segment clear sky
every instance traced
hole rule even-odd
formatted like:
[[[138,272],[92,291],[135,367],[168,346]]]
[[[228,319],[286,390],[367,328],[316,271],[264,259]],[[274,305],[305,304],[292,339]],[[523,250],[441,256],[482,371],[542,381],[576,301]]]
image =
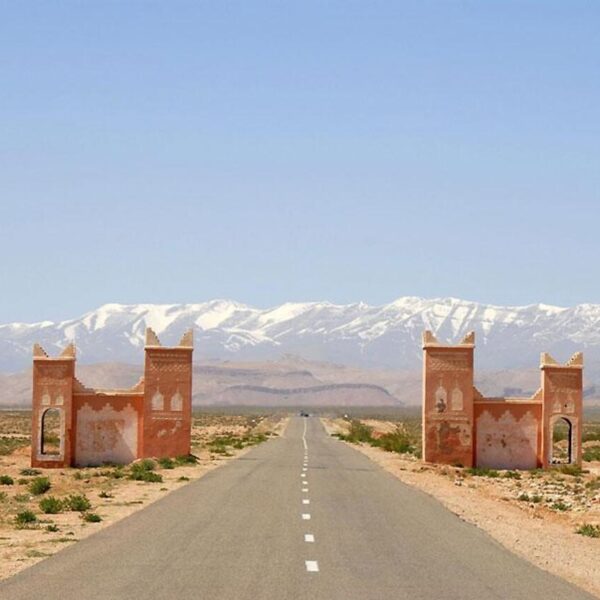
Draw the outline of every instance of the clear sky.
[[[301,1],[27,2],[0,2],[0,322],[69,318],[108,302],[197,302],[215,298],[229,298],[263,307],[289,300],[384,303],[403,295],[452,296],[501,304],[600,302],[600,3],[571,1]]]

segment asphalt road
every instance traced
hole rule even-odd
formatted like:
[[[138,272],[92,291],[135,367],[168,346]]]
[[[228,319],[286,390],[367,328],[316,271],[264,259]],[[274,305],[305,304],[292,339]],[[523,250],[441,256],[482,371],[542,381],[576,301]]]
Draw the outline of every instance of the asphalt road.
[[[581,600],[593,597],[514,556],[476,528],[461,521],[432,498],[401,483],[351,447],[327,436],[318,418],[297,418],[291,420],[285,436],[268,442],[133,515],[5,581],[0,587],[0,599],[89,600],[149,599],[182,600],[367,600],[402,599],[453,600],[524,599]]]

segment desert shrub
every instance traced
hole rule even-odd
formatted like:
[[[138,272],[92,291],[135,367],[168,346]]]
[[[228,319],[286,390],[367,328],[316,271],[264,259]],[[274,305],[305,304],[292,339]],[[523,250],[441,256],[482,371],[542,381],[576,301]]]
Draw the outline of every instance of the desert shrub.
[[[29,445],[31,439],[24,437],[0,436],[0,455],[9,455],[13,453],[16,449]]]
[[[596,478],[587,482],[586,483],[584,487],[590,491],[594,492],[598,490],[600,490],[600,477],[596,477]]]
[[[43,513],[48,514],[56,514],[62,511],[63,507],[63,502],[59,499],[52,496],[44,498],[39,502],[39,506]]]
[[[557,511],[564,512],[569,510],[570,506],[559,500],[560,501],[556,501],[550,505],[550,508]]]
[[[67,508],[72,511],[84,512],[91,508],[91,504],[85,495],[70,495],[65,499],[64,503]]]
[[[485,467],[471,467],[466,470],[466,472],[473,476],[496,478],[500,476],[499,471]]]
[[[531,499],[529,495],[526,493],[524,492],[520,494],[517,499],[520,501],[528,502],[532,500]]]
[[[17,494],[13,497],[16,502],[23,503],[27,502],[30,500],[30,496],[27,494]]]
[[[394,452],[402,454],[407,453],[414,453],[416,447],[412,438],[407,434],[399,429],[393,433],[388,433],[383,435],[377,439],[373,439],[370,443],[374,446],[379,447],[388,452]]]
[[[99,497],[102,498],[113,498],[113,494],[112,494],[104,490],[99,493]]]
[[[25,478],[19,478],[17,481],[18,484],[20,485],[24,485],[28,484],[30,480],[29,480]]]
[[[181,466],[186,465],[192,465],[197,463],[198,461],[197,457],[191,454],[187,454],[189,455],[181,455],[176,457],[175,460],[176,464]]]
[[[510,471],[505,471],[502,475],[503,478],[513,479],[517,480],[521,480],[522,476],[520,472],[516,471],[508,470]]]
[[[167,457],[163,457],[163,458],[158,459],[158,463],[161,468],[168,469],[173,469],[175,466],[175,461],[171,458]]]
[[[587,462],[600,461],[600,446],[593,446],[584,449],[583,456],[583,460]]]
[[[184,476],[180,476],[178,479],[178,481],[182,482],[185,481],[190,481],[190,479],[188,477]]]
[[[51,532],[57,532],[59,531],[59,527],[55,524],[50,524],[46,526],[46,531]]]
[[[20,471],[21,476],[28,476],[28,477],[41,475],[41,471],[37,469],[31,468],[25,468]]]
[[[33,511],[29,510],[24,510],[17,513],[15,517],[15,522],[18,527],[23,527],[30,524],[37,522],[37,517]]]
[[[352,443],[359,443],[364,442],[369,443],[373,441],[372,434],[372,428],[362,423],[358,420],[352,420],[350,423],[350,429],[348,434],[339,434],[339,438]]]
[[[582,475],[585,471],[581,467],[577,465],[565,464],[565,465],[558,466],[556,470],[563,474],[574,476],[578,476]]]
[[[39,495],[43,494],[48,491],[51,487],[50,481],[48,477],[36,477],[29,483],[28,488],[31,494],[35,495]]]
[[[151,482],[162,482],[163,480],[162,476],[154,471],[156,464],[152,459],[144,459],[143,460],[133,464],[130,469],[129,479],[138,481]]]
[[[82,517],[85,522],[93,523],[97,523],[102,521],[102,518],[97,513],[89,512],[85,512],[87,513],[83,513]]]
[[[8,496],[7,497],[7,493],[3,491],[0,491],[0,503],[2,503],[6,501]]]
[[[11,476],[7,475],[0,475],[0,485],[12,485],[14,484],[14,480]]]
[[[583,524],[576,529],[576,533],[587,537],[600,538],[600,526],[591,524]]]

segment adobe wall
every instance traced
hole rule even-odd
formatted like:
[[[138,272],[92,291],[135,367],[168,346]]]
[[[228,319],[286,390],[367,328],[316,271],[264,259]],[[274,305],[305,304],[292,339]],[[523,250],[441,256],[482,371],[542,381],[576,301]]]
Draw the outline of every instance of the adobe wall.
[[[75,378],[75,350],[72,344],[57,358],[50,358],[40,346],[34,346],[32,413],[32,443],[31,464],[35,467],[53,468],[100,465],[104,463],[125,464],[142,457],[172,457],[189,454],[191,450],[191,415],[193,338],[191,331],[185,333],[178,347],[164,348],[152,330],[148,328],[146,336],[145,377],[133,388],[126,390],[97,390],[86,387]],[[45,418],[49,410],[59,417],[59,451],[45,449],[42,442]]]
[[[571,426],[571,443],[574,463],[580,464],[582,459],[582,446],[581,442],[583,403],[583,357],[581,353],[576,353],[566,365],[560,365],[549,354],[544,353],[541,360],[542,378],[542,387],[544,398],[544,409],[542,443],[543,447],[542,460],[543,466],[548,466],[552,464],[552,428],[557,421],[562,420]]]
[[[470,334],[456,346],[441,345],[430,332],[425,332],[424,337],[423,432],[423,457],[425,461],[450,464],[458,464],[468,467],[473,466],[473,362],[474,340]]]
[[[151,330],[147,337],[145,362],[144,425],[141,453],[142,457],[158,457],[188,455],[191,450],[191,407],[192,385],[192,358],[193,344],[191,335],[183,338],[178,347],[172,348],[163,348]]]
[[[567,460],[572,464],[581,464],[581,431],[583,387],[583,356],[578,352],[563,366],[547,354],[541,354],[541,388],[530,398],[484,398],[473,385],[474,333],[469,333],[458,345],[441,345],[431,332],[425,332],[423,338],[423,458],[428,462],[506,469],[529,469],[552,466],[557,459],[553,458],[553,427],[557,421],[564,421],[570,427],[567,442]]]
[[[533,469],[541,466],[541,439],[542,405],[541,401],[510,401],[500,399],[475,402],[475,427],[474,431],[475,445],[475,464],[479,467],[507,469]]]
[[[108,394],[93,391],[93,393],[75,394],[73,403],[75,416],[73,432],[73,465],[78,466],[98,466],[106,463],[125,464],[132,462],[141,455],[140,449],[143,426],[143,393],[122,393]]]

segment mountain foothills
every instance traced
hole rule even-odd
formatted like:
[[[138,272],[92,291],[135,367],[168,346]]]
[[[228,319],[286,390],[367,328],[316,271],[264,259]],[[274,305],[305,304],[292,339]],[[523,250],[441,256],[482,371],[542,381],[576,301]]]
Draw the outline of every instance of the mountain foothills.
[[[15,323],[0,326],[0,378],[3,389],[13,388],[12,398],[22,398],[28,384],[23,374],[9,375],[31,368],[31,346],[38,341],[52,356],[73,340],[77,346],[79,370],[85,368],[93,381],[85,381],[90,385],[110,385],[136,378],[142,364],[145,327],[151,326],[164,344],[176,343],[184,330],[194,326],[197,388],[194,397],[197,402],[291,404],[340,404],[345,397],[358,404],[361,396],[370,400],[365,404],[418,403],[421,356],[421,332],[430,328],[441,341],[454,342],[473,329],[476,333],[476,367],[483,380],[480,384],[494,393],[536,389],[539,352],[548,351],[558,360],[566,360],[575,350],[585,351],[587,396],[596,396],[593,381],[600,381],[600,305],[588,304],[565,308],[540,304],[518,307],[493,306],[451,298],[439,299],[404,297],[384,306],[370,306],[364,303],[338,305],[326,302],[288,303],[267,310],[225,300],[216,300],[204,303],[168,305],[144,304],[129,305],[107,304],[76,319],[61,322]],[[7,403],[6,392],[1,392],[0,402]]]

